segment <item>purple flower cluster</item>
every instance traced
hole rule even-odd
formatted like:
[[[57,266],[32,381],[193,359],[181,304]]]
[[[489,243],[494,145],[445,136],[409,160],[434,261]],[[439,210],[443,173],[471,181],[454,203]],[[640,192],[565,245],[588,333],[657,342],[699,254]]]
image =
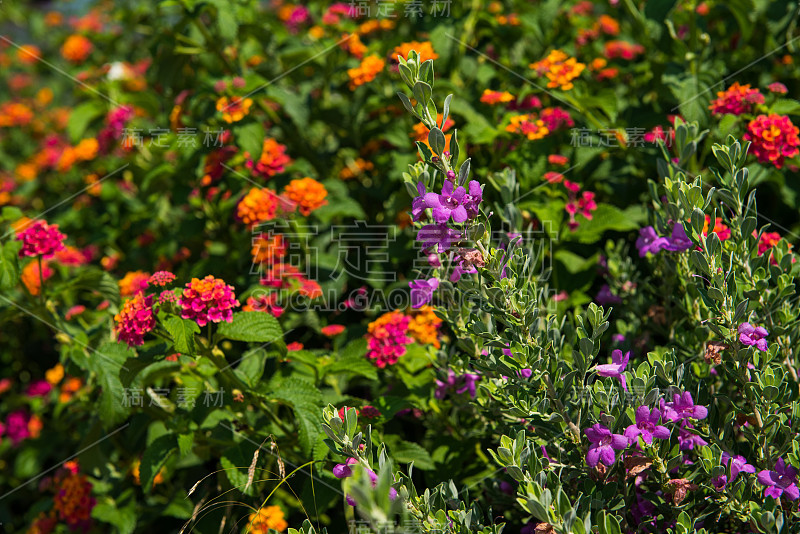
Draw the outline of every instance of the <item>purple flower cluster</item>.
[[[353,465],[358,464],[358,460],[352,457],[347,459],[344,464],[337,464],[332,471],[335,477],[339,479],[351,477],[353,473],[350,466]],[[373,488],[376,486],[378,475],[371,469],[367,468],[367,472],[370,478],[371,484]],[[395,488],[389,488],[389,496],[391,500],[395,500],[397,497],[397,492]],[[351,506],[356,506],[355,500],[349,495],[346,496],[347,503]]]
[[[422,241],[423,247],[439,254],[447,252],[455,243],[464,237],[463,233],[451,228],[447,223],[463,223],[477,218],[482,200],[482,187],[476,180],[470,181],[467,188],[454,185],[455,173],[444,182],[440,193],[428,192],[422,182],[417,183],[417,195],[412,202],[412,217],[414,221],[419,221],[427,209],[430,209],[434,223],[423,226],[418,232],[417,241]],[[438,279],[419,279],[410,282],[412,307],[418,308],[429,303],[438,285]],[[455,268],[450,281],[457,282],[463,273],[476,273],[475,260],[458,253],[454,259]],[[440,266],[438,258],[434,256],[434,260],[429,262],[433,265]]]
[[[667,403],[662,399],[660,408],[651,409],[646,406],[639,406],[636,411],[634,423],[628,426],[622,434],[614,434],[606,427],[599,423],[583,431],[591,443],[586,457],[587,465],[593,468],[600,462],[609,467],[616,461],[616,451],[621,451],[630,446],[638,447],[639,436],[648,445],[652,444],[654,439],[668,440],[671,435],[671,430],[661,423],[666,422],[674,422],[680,424],[678,438],[681,450],[691,449],[695,446],[708,445],[702,438],[688,431],[692,426],[690,420],[704,419],[709,414],[706,407],[695,405],[689,392],[674,395],[673,402]],[[613,358],[617,364],[627,363],[628,354],[623,358],[620,351],[614,351],[620,353]],[[608,376],[613,376],[611,367],[609,363]]]
[[[639,252],[640,257],[645,257],[647,253],[656,254],[662,250],[674,252],[681,252],[689,249],[693,246],[691,241],[686,234],[682,223],[675,222],[674,226],[670,237],[662,237],[658,235],[654,227],[650,226],[640,229],[640,235],[636,242],[636,246]]]
[[[766,352],[768,348],[768,344],[765,338],[769,335],[766,329],[762,327],[753,327],[750,323],[746,322],[738,326],[739,340],[743,344],[749,346],[755,346],[758,350]]]
[[[448,370],[448,375],[445,381],[436,380],[437,389],[434,396],[438,399],[443,399],[449,391],[455,390],[456,395],[469,392],[470,397],[474,399],[476,395],[476,391],[477,383],[480,379],[480,375],[467,372],[462,375],[457,376],[453,370]]]

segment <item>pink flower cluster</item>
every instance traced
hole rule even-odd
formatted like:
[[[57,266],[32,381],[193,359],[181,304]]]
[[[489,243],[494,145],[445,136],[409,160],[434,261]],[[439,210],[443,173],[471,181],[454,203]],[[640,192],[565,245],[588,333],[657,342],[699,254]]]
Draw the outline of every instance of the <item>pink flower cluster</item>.
[[[569,113],[565,110],[559,107],[549,107],[541,110],[539,117],[544,123],[546,127],[551,133],[563,128],[568,128],[574,126],[574,122]]]
[[[763,94],[756,88],[751,89],[749,84],[740,85],[737,81],[727,89],[717,93],[718,98],[711,102],[709,108],[714,115],[732,114],[737,116],[751,111],[753,104],[763,104],[765,100]]]
[[[744,135],[744,139],[752,142],[752,151],[761,163],[773,163],[777,169],[782,168],[785,158],[792,158],[799,154],[800,139],[798,135],[799,130],[791,121],[788,116],[783,116],[773,113],[769,115],[759,115],[748,124],[748,130]]]
[[[141,293],[137,293],[134,297],[126,301],[120,313],[115,316],[115,330],[117,334],[118,340],[125,342],[130,346],[138,346],[143,344],[144,340],[144,335],[154,329],[156,324],[153,308],[153,295],[145,296]]]
[[[23,241],[23,246],[19,253],[19,257],[34,256],[40,255],[44,259],[51,258],[57,252],[65,248],[63,242],[66,236],[59,231],[57,224],[50,225],[41,220],[37,220],[17,235],[17,240]]]
[[[396,310],[383,315],[375,321],[369,324],[367,337],[368,345],[367,357],[374,361],[375,365],[382,368],[397,362],[399,358],[405,354],[407,345],[413,342],[413,338],[407,335],[410,318]]]
[[[148,283],[155,286],[163,287],[173,282],[176,278],[174,274],[168,271],[158,271],[149,278]]]
[[[103,152],[109,152],[114,142],[122,137],[126,124],[134,117],[134,111],[132,107],[126,106],[121,106],[109,112],[106,118],[106,127],[99,133],[97,138],[100,150]]]
[[[222,280],[209,275],[202,280],[194,278],[186,286],[179,301],[179,305],[182,309],[181,316],[185,319],[195,320],[200,327],[204,326],[209,322],[218,323],[222,321],[231,322],[234,308],[240,305],[236,298],[232,287],[228,285]]]
[[[586,219],[591,220],[593,216],[592,212],[597,209],[597,205],[594,199],[596,193],[588,191],[583,191],[579,197],[577,193],[581,190],[581,185],[564,179],[564,186],[569,190],[569,200],[565,206],[565,210],[569,215],[570,219],[568,225],[571,231],[575,231],[579,225],[574,216],[578,213],[582,214]]]

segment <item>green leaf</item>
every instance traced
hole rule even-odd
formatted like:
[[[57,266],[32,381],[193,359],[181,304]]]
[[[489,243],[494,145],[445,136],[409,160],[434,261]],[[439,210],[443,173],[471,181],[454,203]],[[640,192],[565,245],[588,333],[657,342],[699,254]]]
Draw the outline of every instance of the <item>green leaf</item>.
[[[322,393],[312,384],[296,378],[289,378],[282,381],[271,394],[272,398],[282,401],[291,406],[294,411],[298,434],[298,440],[304,455],[310,455],[319,435],[322,431],[319,414],[322,407]]]
[[[325,374],[339,373],[348,374],[355,374],[369,378],[371,380],[378,380],[378,375],[375,367],[365,356],[355,356],[341,359],[328,366],[324,370]]]
[[[238,312],[233,315],[232,322],[228,323],[221,323],[218,329],[218,334],[232,340],[263,343],[276,341],[282,339],[283,332],[279,323],[272,315],[262,312]]]
[[[249,158],[256,161],[260,158],[266,133],[262,124],[256,122],[234,127],[234,135],[243,151],[249,153]]]
[[[178,445],[177,440],[174,434],[164,434],[153,441],[146,449],[142,457],[140,471],[140,478],[143,490],[147,495],[152,489],[154,480],[158,472],[164,465],[171,454],[178,449]]]
[[[94,101],[89,101],[75,107],[70,114],[67,126],[67,132],[72,142],[76,143],[80,140],[89,124],[93,119],[103,114],[104,109],[102,105]]]
[[[431,470],[435,468],[434,463],[428,451],[418,444],[413,442],[398,441],[391,449],[391,457],[397,461],[403,463],[414,463],[414,468],[425,470]]]
[[[118,528],[115,532],[119,534],[130,534],[134,531],[137,521],[136,501],[134,497],[134,493],[132,489],[128,489],[115,499],[107,495],[99,498],[97,504],[92,510],[91,517],[110,524]]]
[[[98,405],[98,415],[103,424],[107,428],[123,421],[130,411],[123,405],[124,392],[120,377],[120,372],[126,359],[133,356],[134,352],[124,344],[110,342],[103,345],[96,351],[90,354],[87,363],[88,369],[96,374],[98,384],[101,389]]]
[[[186,457],[191,453],[194,441],[194,433],[188,433],[186,434],[181,434],[177,436],[177,442],[181,457]]]
[[[22,242],[14,240],[0,245],[0,289],[7,290],[14,288],[18,284],[20,275],[18,257],[19,250],[22,248]]]
[[[181,353],[189,355],[194,355],[196,351],[194,339],[194,334],[200,333],[200,327],[193,321],[173,315],[164,320],[164,325],[172,339],[175,350]]]
[[[796,114],[800,109],[800,104],[797,100],[789,99],[778,99],[770,108],[771,113],[781,114],[779,115]]]
[[[576,215],[576,220],[580,223],[575,232],[564,232],[565,241],[577,241],[583,243],[595,243],[607,231],[628,231],[638,229],[645,214],[640,206],[632,206],[624,211],[612,205],[600,203],[593,213],[593,220],[587,220],[581,215]]]
[[[265,363],[268,356],[268,352],[260,348],[246,352],[234,372],[245,382],[252,387],[256,386],[263,375]]]

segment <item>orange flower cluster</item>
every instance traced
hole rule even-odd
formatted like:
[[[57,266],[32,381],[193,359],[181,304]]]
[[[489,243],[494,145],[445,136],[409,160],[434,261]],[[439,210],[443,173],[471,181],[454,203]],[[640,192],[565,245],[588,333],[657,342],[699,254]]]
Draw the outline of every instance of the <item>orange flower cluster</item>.
[[[371,162],[359,157],[349,165],[344,167],[340,172],[339,177],[343,180],[351,179],[361,175],[374,169],[374,164]]]
[[[408,334],[417,342],[424,345],[431,344],[436,348],[440,348],[439,334],[439,330],[442,320],[435,315],[433,306],[423,306],[418,309],[412,310],[408,313],[410,320],[408,326]]]
[[[75,34],[68,37],[61,48],[62,57],[67,60],[74,63],[82,63],[89,55],[93,48],[91,41],[82,35]]]
[[[358,59],[362,59],[367,50],[367,48],[360,39],[358,33],[344,34],[342,39],[346,39],[340,44],[341,48]]]
[[[419,54],[421,63],[431,59],[436,60],[439,56],[434,51],[430,41],[419,42],[417,41],[406,42],[394,48],[391,58],[396,59],[399,55],[405,59],[407,59],[411,50],[415,50]]]
[[[237,206],[237,217],[250,227],[262,222],[274,219],[277,213],[279,204],[277,196],[272,190],[265,188],[251,188],[247,195],[241,200]]]
[[[282,234],[273,234],[268,232],[265,234],[259,234],[254,241],[251,252],[253,259],[253,263],[261,265],[265,263],[270,265],[274,263],[278,260],[284,257],[287,251],[287,246]]]
[[[56,169],[61,172],[68,170],[76,163],[84,161],[91,161],[97,156],[99,148],[99,144],[96,138],[88,138],[82,140],[74,147],[66,146],[62,152],[56,165]]]
[[[321,183],[309,177],[304,177],[306,178],[293,180],[285,187],[284,192],[285,197],[299,207],[300,213],[307,217],[313,211],[327,204],[327,190]]]
[[[21,63],[26,64],[32,64],[36,62],[41,56],[41,51],[37,46],[33,45],[21,45],[17,50],[17,58]]]
[[[257,163],[250,159],[250,154],[245,152],[246,163],[246,167],[251,170],[258,176],[268,179],[284,171],[286,166],[291,164],[292,160],[286,153],[287,146],[278,143],[275,139],[267,138],[263,140],[262,152]]]
[[[606,58],[611,59],[620,58],[626,60],[631,60],[644,52],[644,47],[639,44],[630,43],[623,41],[616,40],[614,41],[608,41],[604,46],[604,51]]]
[[[0,127],[15,127],[27,125],[34,119],[34,111],[28,106],[19,102],[5,102],[0,107]]]
[[[509,125],[504,129],[509,132],[525,135],[530,140],[534,140],[543,138],[551,133],[542,120],[537,118],[536,114],[523,114],[521,115],[513,116]]]
[[[370,55],[363,60],[359,67],[348,69],[348,75],[350,79],[349,86],[351,90],[355,90],[359,86],[371,81],[383,70],[385,64],[384,60],[375,55]]]
[[[223,120],[229,124],[240,121],[249,114],[253,101],[249,98],[243,98],[235,97],[231,100],[226,96],[218,98],[216,106],[217,111],[221,112]]]
[[[21,270],[21,280],[30,294],[34,296],[39,295],[41,284],[39,269],[37,261],[31,261]],[[42,267],[42,274],[45,280],[49,279],[55,272],[50,268],[46,262],[43,262]]]
[[[754,104],[763,104],[765,100],[764,96],[757,88],[751,89],[749,84],[741,85],[737,81],[724,91],[717,92],[717,98],[709,106],[709,110],[715,115],[733,114],[737,116],[751,111]]]
[[[269,507],[259,509],[256,513],[250,514],[248,527],[247,531],[251,534],[267,534],[271,528],[281,533],[288,528],[288,524],[285,520],[283,511],[277,506],[267,506]]]
[[[598,19],[591,28],[582,28],[578,30],[578,35],[576,41],[579,46],[582,46],[598,38],[601,33],[612,36],[618,35],[620,30],[619,22],[611,16],[603,14]]]
[[[544,74],[549,80],[547,87],[552,88],[560,87],[563,90],[571,90],[574,86],[572,80],[578,77],[585,68],[585,64],[577,62],[575,58],[568,56],[560,50],[554,49],[545,59],[528,65],[540,75]]]
[[[126,297],[134,295],[143,291],[148,287],[150,273],[136,270],[138,271],[128,272],[118,283],[120,290],[121,297]]]
[[[430,130],[422,123],[418,123],[413,126],[413,133],[409,134],[416,140],[427,144],[427,138]],[[454,126],[455,122],[449,117],[448,118],[443,126],[442,131],[446,132]],[[439,113],[436,120],[437,124],[441,123],[443,117],[443,113]],[[446,145],[449,145],[449,140],[450,136],[446,136]]]
[[[728,226],[724,224],[722,218],[715,218],[714,227],[712,230],[712,232],[717,234],[721,241],[725,241],[732,235]],[[706,215],[702,235],[707,237],[711,220],[709,215]]]
[[[509,92],[493,91],[489,89],[485,89],[480,99],[481,102],[488,104],[493,105],[501,103],[507,103],[513,101],[514,99],[513,95]]]
[[[357,31],[360,35],[365,36],[371,33],[381,30],[387,30],[394,29],[395,25],[394,21],[387,19],[372,19],[365,22],[360,25]]]
[[[91,495],[92,485],[85,475],[79,474],[77,464],[69,461],[55,478],[55,485],[56,493],[54,499],[53,512],[73,530],[88,527],[91,523],[91,512],[97,502]]]

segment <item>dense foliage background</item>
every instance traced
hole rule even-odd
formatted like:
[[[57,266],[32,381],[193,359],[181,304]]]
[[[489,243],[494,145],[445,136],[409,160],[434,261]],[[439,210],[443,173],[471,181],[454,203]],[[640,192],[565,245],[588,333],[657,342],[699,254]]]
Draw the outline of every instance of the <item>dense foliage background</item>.
[[[5,1],[0,4],[0,519],[7,532],[188,532],[388,529],[403,532],[798,532],[798,313],[793,246],[800,228],[797,38],[798,4],[790,1],[524,1],[254,2],[244,0],[32,3]]]

